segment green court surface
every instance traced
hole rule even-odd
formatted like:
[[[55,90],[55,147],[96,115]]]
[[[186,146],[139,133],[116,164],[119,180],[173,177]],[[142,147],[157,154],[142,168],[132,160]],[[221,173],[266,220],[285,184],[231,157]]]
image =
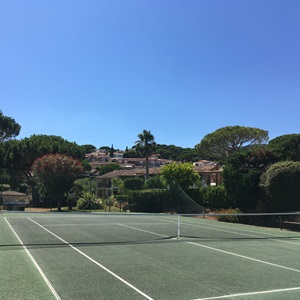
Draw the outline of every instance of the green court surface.
[[[213,220],[188,216],[143,214],[103,214],[2,212],[0,216],[0,282],[1,299],[28,299],[32,300],[49,299],[131,299],[178,300],[231,299],[300,299],[300,233],[267,227],[221,222]]]

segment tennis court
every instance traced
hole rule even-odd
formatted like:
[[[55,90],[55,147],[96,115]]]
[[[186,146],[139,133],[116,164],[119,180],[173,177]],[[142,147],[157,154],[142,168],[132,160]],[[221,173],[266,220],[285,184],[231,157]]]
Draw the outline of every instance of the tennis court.
[[[3,211],[0,215],[0,289],[2,299],[48,299],[155,299],[193,300],[216,299],[300,299],[300,234],[296,232],[267,227],[220,222],[207,218],[186,216],[155,214],[137,214],[123,213],[117,214],[77,213],[43,213],[9,212]]]

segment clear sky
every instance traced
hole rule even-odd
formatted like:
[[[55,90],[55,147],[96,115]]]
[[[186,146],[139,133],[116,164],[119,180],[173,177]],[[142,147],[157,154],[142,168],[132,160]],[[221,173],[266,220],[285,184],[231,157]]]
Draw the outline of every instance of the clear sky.
[[[4,115],[12,117],[23,127],[19,139],[36,134],[57,135],[80,145],[91,144],[97,147],[113,145],[120,150],[132,146],[143,129],[150,130],[158,144],[172,144],[183,147],[194,147],[205,135],[225,126],[235,125],[256,127],[269,131],[270,140],[284,134],[300,132],[300,0],[80,0],[8,0],[0,0],[0,108]]]

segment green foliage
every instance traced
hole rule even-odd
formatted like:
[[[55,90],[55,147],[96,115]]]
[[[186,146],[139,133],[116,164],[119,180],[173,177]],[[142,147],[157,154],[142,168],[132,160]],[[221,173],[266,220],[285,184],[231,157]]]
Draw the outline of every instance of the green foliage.
[[[99,176],[106,174],[115,170],[121,170],[122,168],[119,164],[115,163],[110,163],[108,164],[102,165],[97,167],[98,172]]]
[[[77,209],[83,210],[102,209],[103,209],[103,207],[99,200],[91,193],[89,192],[83,192],[83,194],[81,198],[77,200]]]
[[[269,142],[267,146],[270,151],[275,155],[278,161],[282,161],[286,160],[293,161],[300,161],[300,134],[286,134],[288,135],[283,135],[275,138]]]
[[[271,153],[263,147],[255,147],[251,148],[242,149],[231,154],[225,160],[223,176],[223,181],[229,200],[230,206],[243,208],[244,209],[254,209],[261,199],[261,192],[259,186],[260,177],[268,165],[274,161],[274,159]]]
[[[138,139],[135,143],[136,148],[135,149],[137,153],[146,158],[146,179],[150,178],[149,177],[149,158],[154,151],[156,147],[156,143],[154,141],[154,137],[151,133],[151,132],[144,129],[142,133],[138,134],[139,141]]]
[[[184,148],[173,145],[158,144],[157,143],[155,152],[159,154],[160,158],[172,160],[176,161],[189,162],[199,161],[197,150],[193,148]]]
[[[143,212],[154,213],[167,212],[176,211],[176,202],[172,198],[172,193],[168,190],[143,190],[139,191],[128,191],[128,200],[130,211],[135,212]]]
[[[205,207],[216,208],[227,208],[231,207],[233,203],[231,203],[227,196],[225,188],[223,185],[219,185],[221,186],[213,186],[201,187],[199,191],[200,191],[200,197],[201,201],[199,204]]]
[[[227,155],[232,153],[240,149],[241,147],[250,146],[267,142],[268,138],[268,132],[261,129],[249,127],[239,126],[228,126],[219,129],[212,133],[206,135],[196,147],[200,157],[202,158],[214,160],[222,162]]]
[[[80,161],[68,156],[60,154],[49,154],[37,159],[34,163],[32,167],[32,171],[37,181],[41,183],[52,197],[57,200],[58,210],[61,210],[61,202],[64,194],[68,192],[71,188],[73,183],[79,176],[83,171],[82,163]]]
[[[150,177],[146,182],[145,180],[144,187],[146,189],[160,189],[167,188],[167,187],[163,180],[161,176],[157,175]]]
[[[187,162],[191,162],[198,161],[199,159],[198,154],[195,148],[184,148],[177,146],[173,145],[157,144],[155,146],[155,153],[158,154],[161,159],[165,159],[177,161]],[[124,152],[123,157],[126,158],[140,158],[143,156],[142,155],[136,152],[135,147],[133,147],[133,148]]]
[[[216,217],[218,221],[227,222],[236,223],[240,223],[241,221],[241,217],[237,216],[235,216],[235,214],[239,214],[242,212],[238,209],[224,209],[217,212],[221,215]]]
[[[8,191],[10,189],[10,185],[6,184],[2,184],[1,182],[0,187],[0,191]]]
[[[116,178],[113,178],[112,181],[112,185],[113,187],[117,187],[118,192],[121,194],[125,194],[126,190],[124,186],[124,181],[120,179]]]
[[[142,158],[142,156],[134,150],[129,150],[123,153],[123,158]]]
[[[19,135],[21,128],[21,126],[17,123],[16,122],[13,118],[6,116],[5,117],[0,109],[0,143],[3,142],[7,141],[14,138]]]
[[[18,170],[22,170],[27,177],[27,178],[31,178],[31,167],[34,162],[37,158],[41,157],[47,154],[63,154],[80,160],[84,160],[85,156],[83,148],[78,145],[74,143],[69,142],[60,137],[56,136],[38,135],[34,135],[29,138],[27,138],[20,140],[12,140],[4,143],[0,143],[0,149],[2,165],[7,168]]]
[[[264,203],[268,211],[279,212],[296,211],[300,211],[300,202],[299,198],[300,192],[300,162],[286,161],[282,162],[279,162],[272,165],[265,171],[261,177],[260,185],[265,195]]]
[[[112,145],[109,150],[109,154],[112,159],[113,156],[113,152],[114,154],[115,150],[113,146],[114,145]]]
[[[124,179],[124,188],[127,190],[142,190],[144,184],[144,180],[142,178],[134,177],[130,177],[132,178],[128,178]]]
[[[176,185],[177,182],[181,187],[181,188],[185,190],[192,186],[196,184],[200,181],[200,177],[198,173],[194,170],[193,165],[190,163],[177,163],[173,162],[162,167],[161,170],[161,175],[167,184],[171,186]]]
[[[96,189],[96,181],[92,178],[81,178],[75,180],[72,187],[72,191],[79,195],[84,191],[84,192],[88,192],[95,191]]]
[[[128,195],[117,195],[116,198],[117,202],[123,203],[128,202]]]
[[[97,149],[94,145],[88,144],[80,146],[83,148],[84,152],[84,153],[88,154],[93,152],[97,150]]]

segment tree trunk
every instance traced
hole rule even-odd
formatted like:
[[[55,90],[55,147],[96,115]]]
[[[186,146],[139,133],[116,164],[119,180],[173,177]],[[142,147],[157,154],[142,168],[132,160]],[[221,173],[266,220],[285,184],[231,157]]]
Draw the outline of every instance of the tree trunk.
[[[58,198],[57,196],[57,206],[58,212],[61,212],[61,207],[62,203],[60,195]]]
[[[150,157],[146,156],[146,174],[145,179],[148,180],[149,178],[149,158]]]

